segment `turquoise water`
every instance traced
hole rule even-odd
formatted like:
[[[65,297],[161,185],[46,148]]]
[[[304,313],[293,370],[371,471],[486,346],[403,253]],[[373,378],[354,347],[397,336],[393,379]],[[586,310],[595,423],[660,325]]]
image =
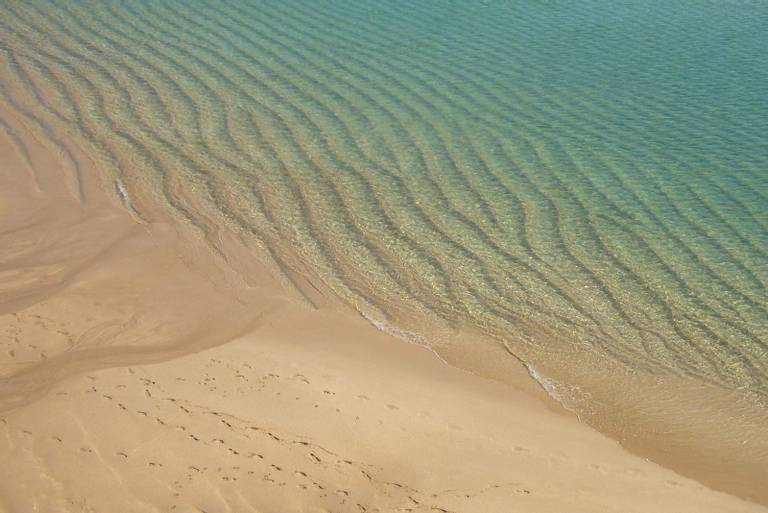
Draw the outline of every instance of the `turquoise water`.
[[[702,467],[717,460],[711,447],[723,447],[738,468],[768,464],[768,136],[768,4],[757,1],[584,1],[471,1],[81,2],[31,0],[5,3],[0,24],[0,56],[3,99],[36,123],[84,142],[105,173],[118,180],[139,216],[159,204],[215,245],[221,226],[233,229],[268,253],[276,270],[306,275],[377,323],[450,351],[451,333],[466,330],[481,334],[474,343],[503,347],[522,360],[552,393],[589,421],[630,444],[651,441],[671,454],[687,454]]]

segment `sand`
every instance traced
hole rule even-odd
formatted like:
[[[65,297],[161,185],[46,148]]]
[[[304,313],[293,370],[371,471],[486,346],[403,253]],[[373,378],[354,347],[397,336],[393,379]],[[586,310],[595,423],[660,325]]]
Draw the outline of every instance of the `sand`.
[[[230,234],[219,234],[227,250],[219,255],[159,214],[142,208],[140,217],[122,205],[115,184],[98,172],[86,155],[64,139],[45,140],[6,111],[0,111],[0,386],[0,512],[397,512],[760,512],[766,508],[707,488],[631,453],[554,405],[521,368],[506,384],[448,366],[428,350],[388,335],[311,286],[299,286],[303,296],[269,271]],[[75,165],[63,165],[62,154],[71,155]]]

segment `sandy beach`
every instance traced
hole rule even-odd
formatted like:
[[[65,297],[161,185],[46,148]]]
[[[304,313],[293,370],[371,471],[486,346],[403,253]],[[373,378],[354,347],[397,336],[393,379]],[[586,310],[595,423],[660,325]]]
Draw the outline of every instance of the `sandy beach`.
[[[0,138],[0,484],[0,512],[28,512],[452,512],[761,512],[766,508],[710,489],[633,454],[580,422],[549,399],[521,366],[506,384],[448,366],[428,350],[388,335],[296,276],[290,286],[234,242],[231,251],[217,255],[146,208],[132,212],[84,154],[66,140],[42,140],[31,127],[2,110]],[[65,167],[61,154],[73,157]]]

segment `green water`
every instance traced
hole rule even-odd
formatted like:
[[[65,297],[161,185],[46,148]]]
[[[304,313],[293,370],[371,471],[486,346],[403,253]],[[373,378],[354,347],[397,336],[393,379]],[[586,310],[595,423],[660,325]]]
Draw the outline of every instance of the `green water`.
[[[476,343],[503,346],[525,362],[547,389],[594,424],[628,441],[649,439],[673,452],[699,454],[703,445],[726,448],[736,467],[768,465],[768,53],[768,4],[760,1],[393,1],[83,2],[4,1],[0,21],[0,76],[4,100],[50,133],[62,130],[86,144],[101,167],[123,184],[140,216],[142,204],[160,204],[215,245],[220,226],[233,228],[267,252],[276,268],[308,275],[380,326],[450,350],[450,333],[465,329],[480,334]],[[420,333],[426,324],[443,328]]]

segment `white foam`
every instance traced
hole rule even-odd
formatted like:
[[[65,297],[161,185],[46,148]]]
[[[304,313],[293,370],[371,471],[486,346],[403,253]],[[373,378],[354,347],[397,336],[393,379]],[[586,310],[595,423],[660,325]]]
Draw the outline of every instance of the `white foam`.
[[[119,179],[115,179],[115,188],[116,192],[120,199],[125,209],[127,210],[140,221],[145,221],[142,217],[132,204],[131,199],[127,190],[124,184]]]
[[[116,191],[122,202],[128,209],[130,205],[130,198],[126,189],[123,183],[119,179],[115,180],[115,185]]]
[[[578,405],[583,405],[584,401],[588,395],[579,386],[565,384],[542,375],[538,370],[528,363],[523,363],[528,373],[542,388],[550,397],[559,403],[568,410],[575,414],[580,420],[579,409]]]
[[[579,412],[581,408],[576,406],[582,406],[588,394],[579,387],[574,385],[568,385],[542,375],[534,366],[521,360],[528,373],[542,388],[548,396],[576,415],[581,420]],[[424,336],[403,329],[375,318],[365,313],[361,313],[363,317],[378,330],[388,334],[406,342],[424,347],[430,350],[443,362],[447,363],[435,350],[436,345]]]
[[[424,337],[416,333],[404,330],[380,320],[374,318],[363,312],[363,317],[370,323],[379,330],[407,342],[416,344],[431,348],[433,345]]]
[[[444,363],[448,364],[446,360],[436,351],[437,344],[423,336],[417,333],[405,330],[384,321],[379,320],[365,313],[360,313],[366,320],[377,329],[387,334],[411,344],[417,345],[425,348],[432,352],[438,359]]]

